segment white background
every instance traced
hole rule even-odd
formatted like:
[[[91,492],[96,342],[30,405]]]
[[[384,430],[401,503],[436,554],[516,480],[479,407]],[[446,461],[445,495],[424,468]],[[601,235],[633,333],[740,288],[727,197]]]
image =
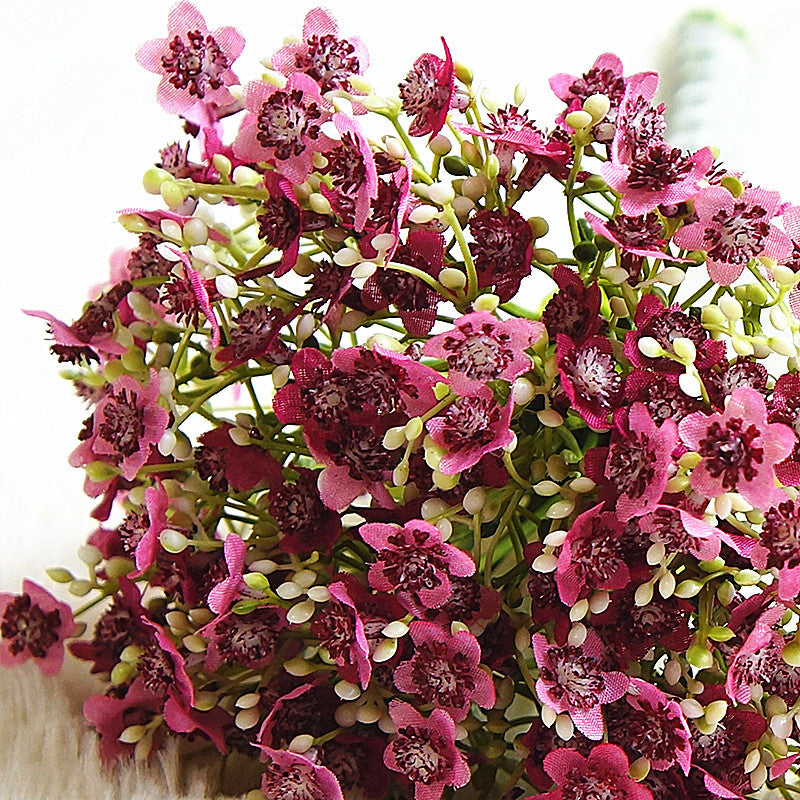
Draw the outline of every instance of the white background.
[[[3,376],[0,391],[0,589],[15,589],[22,574],[47,583],[43,568],[54,564],[75,565],[74,552],[93,527],[87,512],[92,505],[81,493],[82,472],[68,468],[66,460],[86,412],[59,374],[44,338],[44,323],[21,315],[20,308],[45,309],[69,322],[78,316],[89,286],[106,278],[108,254],[117,246],[132,246],[136,241],[116,225],[115,210],[155,202],[140,189],[141,174],[158,156],[158,149],[180,136],[179,125],[154,102],[157,77],[138,68],[133,55],[144,40],[165,36],[168,3],[155,0],[24,0],[0,0],[0,341]],[[389,95],[421,51],[440,52],[439,35],[445,35],[456,59],[472,66],[480,84],[490,85],[501,100],[508,100],[517,81],[528,84],[531,115],[545,126],[559,108],[546,83],[551,73],[582,73],[600,52],[615,51],[623,60],[627,73],[659,68],[678,51],[674,24],[693,4],[686,0],[646,3],[641,0],[612,0],[604,3],[489,0],[480,6],[446,0],[400,0],[378,3],[333,0],[326,5],[338,16],[343,36],[360,34],[370,50],[372,66],[368,74],[377,90]],[[724,145],[722,156],[730,167],[744,167],[752,180],[800,202],[800,171],[797,166],[800,3],[786,0],[708,2],[748,29],[749,46],[724,49],[706,116],[694,119],[694,134],[714,134],[707,143]],[[234,69],[244,81],[258,76],[258,60],[275,52],[286,34],[299,34],[306,6],[289,2],[200,0],[210,28],[231,24],[242,30],[249,43]]]

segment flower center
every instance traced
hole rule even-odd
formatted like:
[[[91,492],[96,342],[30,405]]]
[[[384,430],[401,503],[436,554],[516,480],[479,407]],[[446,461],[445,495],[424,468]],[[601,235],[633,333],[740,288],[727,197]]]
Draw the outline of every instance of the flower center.
[[[360,62],[355,53],[355,46],[345,39],[339,39],[331,34],[315,35],[306,40],[307,49],[304,54],[298,54],[295,58],[295,66],[318,82],[323,93],[336,89],[348,89],[348,76],[360,72]]]
[[[215,626],[215,635],[219,651],[225,660],[246,666],[266,659],[274,653],[278,639],[278,631],[281,621],[273,608],[261,608],[243,616],[233,615]]]
[[[124,387],[121,391],[111,394],[109,401],[102,410],[102,420],[98,430],[99,436],[113,446],[121,458],[128,457],[139,450],[139,443],[145,431],[144,420],[144,408],[137,405],[134,394]]]
[[[366,171],[364,159],[351,133],[345,132],[342,136],[341,143],[326,155],[328,162],[328,169],[332,177],[333,186],[344,193],[355,194],[359,188],[363,186],[366,179]]]
[[[171,662],[160,647],[154,644],[149,644],[144,647],[138,663],[138,668],[145,687],[154,694],[163,695],[175,683],[174,669]]]
[[[659,191],[675,183],[690,172],[693,165],[691,159],[676,148],[671,148],[666,144],[662,142],[650,146],[630,166],[627,182],[631,188],[652,191]]]
[[[706,469],[715,478],[721,477],[723,487],[727,490],[735,490],[741,473],[746,481],[751,481],[756,477],[758,469],[755,465],[763,462],[764,448],[754,446],[753,442],[761,436],[756,426],[751,424],[746,427],[743,419],[733,418],[722,423],[715,421],[710,425],[705,438],[701,440],[698,450],[706,459]]]
[[[569,774],[562,788],[562,797],[566,800],[623,800],[625,793],[618,785],[617,777],[612,775],[585,774],[574,768]]]
[[[656,453],[650,445],[650,441],[646,434],[631,433],[628,438],[617,442],[611,447],[607,467],[607,476],[616,486],[620,494],[630,497],[639,497],[643,495],[651,484],[655,475]]]
[[[308,766],[297,764],[286,765],[281,767],[274,763],[269,764],[263,777],[261,786],[262,790],[267,797],[281,798],[283,800],[322,800],[323,796],[315,777]]]
[[[761,544],[770,551],[768,562],[768,567],[787,568],[795,568],[800,566],[800,513],[800,509],[795,501],[788,500],[767,511],[761,534]]]
[[[394,754],[399,768],[410,780],[427,785],[431,784],[444,774],[446,766],[446,760],[436,747],[437,743],[430,733],[415,726],[408,726],[399,730],[393,745]]]
[[[464,706],[470,693],[476,688],[469,662],[464,654],[451,652],[445,643],[437,642],[429,642],[418,646],[417,652],[412,661],[412,680],[419,694],[425,702],[430,702],[440,706],[459,708]]]
[[[614,368],[615,362],[611,354],[601,352],[597,346],[590,345],[565,356],[563,360],[563,365],[572,381],[578,394],[588,396],[602,407],[607,409],[611,407],[614,399],[620,390],[621,378]]]
[[[752,258],[759,254],[763,248],[764,242],[769,233],[769,224],[765,218],[767,213],[764,208],[756,205],[750,207],[744,202],[734,203],[732,212],[721,209],[710,218],[714,226],[706,229],[704,235],[709,259],[732,264],[745,264]]]
[[[445,416],[446,425],[441,434],[446,447],[452,454],[465,450],[475,450],[491,443],[495,437],[494,427],[500,422],[500,408],[492,398],[480,397],[459,397],[449,408]]]
[[[302,91],[298,89],[290,91],[276,91],[262,103],[257,120],[257,139],[264,148],[273,148],[276,159],[284,160],[300,155],[306,149],[307,139],[317,140],[321,129],[317,121],[323,115],[315,102],[308,100],[304,102]]]
[[[220,88],[223,84],[223,75],[229,66],[228,59],[211,34],[203,35],[200,30],[186,33],[186,40],[176,35],[169,44],[169,55],[162,56],[162,65],[172,85],[179,89],[188,89],[189,94],[203,99],[208,91]]]
[[[571,707],[584,709],[596,706],[599,702],[598,696],[605,688],[605,680],[599,668],[599,664],[596,659],[582,654],[577,648],[570,646],[551,649],[548,654],[553,668],[542,667],[542,674],[545,679],[556,684],[550,691],[557,700],[565,699]]]
[[[0,637],[9,641],[10,652],[15,656],[27,649],[35,658],[45,658],[49,649],[60,639],[56,630],[62,622],[58,610],[46,612],[38,605],[33,603],[31,598],[27,593],[16,597],[8,604],[0,621]]]
[[[471,325],[464,331],[464,338],[449,336],[444,340],[444,348],[452,353],[446,357],[450,371],[461,372],[470,378],[484,382],[497,378],[513,359],[514,354],[508,345],[510,338],[507,334],[494,330],[491,325],[483,325],[479,330],[474,330]]]

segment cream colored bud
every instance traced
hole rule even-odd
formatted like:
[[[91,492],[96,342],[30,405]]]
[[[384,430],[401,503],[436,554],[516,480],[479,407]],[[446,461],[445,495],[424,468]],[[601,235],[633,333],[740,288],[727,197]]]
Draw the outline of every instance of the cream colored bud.
[[[475,311],[493,313],[500,303],[500,298],[495,294],[491,293],[487,293],[479,296],[474,302],[473,305]]]
[[[440,271],[438,278],[439,282],[446,288],[453,290],[458,290],[463,289],[466,284],[467,280],[466,274],[461,270],[456,268],[446,267]]]
[[[452,143],[448,137],[442,134],[438,134],[427,144],[432,153],[439,156],[444,156],[451,152],[452,148]]]
[[[619,318],[627,318],[629,315],[629,311],[624,299],[616,296],[609,299],[609,303],[612,314]]]
[[[610,109],[610,100],[605,94],[594,94],[587,98],[583,104],[583,110],[590,115],[593,122],[596,123],[603,119]]]
[[[349,247],[343,247],[336,252],[333,257],[334,264],[344,267],[350,267],[361,262],[362,258],[361,254],[356,249]]]
[[[673,350],[676,356],[685,362],[690,363],[695,361],[697,354],[696,346],[692,340],[686,337],[677,337],[672,343]]]
[[[703,393],[702,385],[699,376],[693,372],[684,372],[679,376],[678,381],[679,386],[682,392],[689,397],[696,398],[701,398]]]
[[[645,356],[649,358],[663,357],[665,351],[663,349],[660,343],[652,337],[644,336],[639,339],[637,345],[639,351]]]
[[[565,118],[565,123],[575,130],[578,131],[585,129],[593,124],[593,119],[591,114],[584,110],[576,110],[567,114]]]
[[[427,187],[427,194],[431,201],[443,206],[452,203],[455,193],[450,183],[438,182]]]
[[[439,214],[439,210],[434,206],[424,204],[418,206],[412,210],[408,217],[409,221],[416,224],[426,224],[435,218]]]
[[[724,295],[719,299],[718,304],[719,308],[727,319],[733,321],[741,319],[743,315],[743,310],[741,305],[737,299],[730,295]]]
[[[521,106],[524,102],[527,96],[527,86],[523,83],[519,83],[514,87],[513,94],[513,101],[516,106]]]

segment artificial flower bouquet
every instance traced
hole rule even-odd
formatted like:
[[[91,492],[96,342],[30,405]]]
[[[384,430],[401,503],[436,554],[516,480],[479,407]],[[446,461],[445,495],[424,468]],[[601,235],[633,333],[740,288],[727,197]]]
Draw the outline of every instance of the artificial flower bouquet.
[[[33,582],[0,597],[0,664],[32,660],[48,675],[59,671],[66,647],[108,686],[83,705],[105,760],[149,758],[171,737],[185,737],[248,781],[249,797],[282,800],[404,799],[683,800],[800,795],[796,774],[800,704],[800,499],[800,289],[800,209],[720,163],[710,148],[686,153],[667,144],[655,73],[625,75],[618,57],[603,53],[581,74],[552,76],[555,117],[545,130],[528,115],[521,86],[507,103],[476,92],[471,71],[453,58],[445,40],[400,72],[399,96],[379,96],[366,80],[367,48],[319,7],[246,84],[233,71],[245,41],[232,27],[210,30],[197,8],[182,1],[169,14],[167,37],[143,44],[136,58],[159,77],[158,102],[181,119],[181,141],[165,146],[143,182],[159,202],[119,213],[131,245],[112,256],[110,278],[70,325],[38,310],[49,326],[52,348],[90,410],[69,463],[84,470],[98,525],[80,551],[86,575],[51,568],[50,577],[87,601],[74,611]],[[537,186],[563,186],[564,205],[543,216]]]

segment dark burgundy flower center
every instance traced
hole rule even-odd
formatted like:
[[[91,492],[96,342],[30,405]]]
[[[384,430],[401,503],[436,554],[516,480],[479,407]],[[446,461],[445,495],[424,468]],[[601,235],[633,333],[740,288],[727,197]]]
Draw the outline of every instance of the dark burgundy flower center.
[[[300,233],[300,212],[292,202],[276,190],[264,204],[256,216],[259,227],[259,236],[268,244],[280,250],[287,250]]]
[[[601,68],[593,67],[570,85],[569,91],[576,99],[585,100],[593,94],[605,94],[613,101],[619,101],[624,94],[625,88],[624,78],[609,68]]]
[[[644,403],[654,421],[660,426],[666,419],[673,419],[677,422],[700,408],[698,402],[684,394],[677,383],[669,380],[664,376],[657,373],[650,373],[648,377],[649,382],[645,385],[639,387],[632,399],[639,400]]]
[[[679,752],[683,749],[687,735],[680,724],[680,720],[673,716],[669,716],[666,709],[658,705],[654,705],[644,700],[639,700],[640,708],[633,708],[626,704],[618,713],[610,712],[607,716],[607,721],[612,732],[612,741],[629,746],[652,762],[670,764],[675,761]]]
[[[750,206],[745,202],[736,202],[730,212],[723,208],[716,212],[711,218],[712,226],[706,229],[703,236],[709,259],[732,264],[745,264],[763,250],[765,240],[769,234],[769,224],[766,218],[767,212],[763,207],[756,205]]]
[[[621,542],[619,537],[613,529],[606,527],[600,518],[594,517],[591,522],[591,529],[584,535],[573,540],[570,546],[572,563],[583,584],[589,586],[595,586],[608,581],[618,569],[625,565],[620,550]]]
[[[145,535],[149,527],[150,523],[149,516],[146,510],[139,512],[131,511],[127,513],[123,521],[117,529],[122,547],[125,552],[128,556],[133,556],[137,546]]]
[[[208,482],[211,489],[215,491],[227,491],[228,483],[225,471],[224,455],[220,449],[204,445],[194,449],[195,467],[200,478]]]
[[[587,293],[584,287],[579,287],[568,284],[561,287],[546,305],[542,317],[542,321],[545,325],[551,339],[555,339],[556,334],[562,333],[574,341],[584,335],[591,320],[596,317],[591,308],[587,304]]]
[[[12,654],[16,655],[26,650],[35,658],[45,658],[49,650],[59,639],[58,629],[62,623],[58,610],[46,612],[38,605],[34,603],[29,594],[23,594],[16,597],[7,605],[0,622],[0,637],[9,642],[9,649]]]
[[[425,702],[429,702],[441,707],[460,708],[469,702],[468,698],[475,688],[475,683],[472,673],[472,668],[464,653],[452,652],[444,642],[426,642],[417,646],[417,651],[412,660],[412,678],[416,691]]]
[[[291,764],[280,766],[273,762],[269,762],[262,778],[261,788],[266,797],[282,798],[280,800],[325,800],[326,796],[320,787],[310,766],[302,764]]]
[[[795,568],[800,566],[800,508],[794,500],[788,500],[768,510],[762,527],[761,544],[769,550],[768,566],[780,568]]]
[[[641,336],[646,336],[654,338],[666,352],[673,352],[673,343],[676,338],[689,338],[695,345],[699,349],[707,339],[707,334],[700,323],[692,317],[680,311],[667,310],[651,318],[640,330]]]
[[[778,636],[773,636],[771,640],[757,651],[737,658],[733,668],[740,680],[750,686],[761,685],[767,693],[779,695],[791,706],[800,694],[800,671],[786,663],[782,658],[783,642]]]
[[[90,303],[79,319],[72,324],[71,329],[76,336],[84,342],[90,342],[95,336],[113,331],[114,327],[113,313],[122,301],[132,290],[132,284],[128,281],[121,281],[104,293],[95,301]]]
[[[237,359],[254,358],[266,354],[276,346],[280,344],[279,334],[284,321],[284,314],[279,308],[271,308],[265,305],[258,305],[243,309],[236,319],[236,325],[230,329],[230,341]]]
[[[307,145],[307,139],[316,140],[319,136],[321,111],[315,102],[304,98],[301,89],[287,91],[276,91],[262,103],[257,119],[257,140],[265,148],[273,148],[275,157],[282,161],[303,153]]]
[[[437,73],[442,62],[438,57],[426,54],[430,57],[422,57],[409,72],[404,81],[399,83],[400,95],[403,110],[409,115],[414,116],[426,113],[434,113],[448,103],[450,95],[450,87],[437,82]]]
[[[562,366],[573,384],[576,394],[598,404],[604,409],[610,409],[621,388],[621,378],[615,369],[615,361],[611,354],[603,352],[594,344],[565,355],[562,361]]]
[[[511,336],[496,329],[493,325],[485,324],[475,328],[471,324],[461,329],[462,336],[446,336],[442,347],[450,353],[445,357],[450,370],[462,373],[475,380],[486,382],[497,378],[514,358],[514,353],[509,344]]]
[[[336,465],[348,467],[349,474],[355,480],[383,481],[387,473],[398,464],[402,455],[401,451],[386,451],[383,446],[383,438],[374,428],[363,425],[347,425],[337,433],[337,438],[325,441],[325,448]]]
[[[174,666],[161,647],[155,644],[149,644],[144,647],[138,662],[138,669],[144,685],[147,689],[157,695],[163,695],[175,682]]]
[[[246,666],[263,661],[274,654],[278,641],[278,631],[282,627],[281,620],[274,608],[260,608],[246,615],[232,615],[214,626],[214,634],[219,652],[226,661]]]
[[[561,789],[563,799],[568,800],[625,800],[627,794],[625,787],[621,786],[620,776],[607,773],[603,774],[596,772],[584,772],[576,768],[570,771]]]
[[[326,605],[324,614],[318,615],[312,626],[312,632],[319,638],[321,643],[328,651],[331,658],[337,661],[342,660],[346,663],[354,663],[356,642],[355,633],[355,622],[353,609],[338,601],[334,600]]]
[[[652,191],[659,191],[677,182],[691,171],[693,163],[690,157],[681,153],[678,148],[670,148],[667,144],[660,142],[649,147],[630,165],[627,183],[631,188]]]
[[[656,471],[657,457],[649,437],[645,434],[631,432],[627,438],[617,441],[610,449],[606,470],[607,477],[614,483],[619,493],[634,498],[643,496],[653,481]]]
[[[652,513],[650,520],[655,529],[650,535],[651,540],[656,543],[661,543],[670,551],[690,552],[697,541],[686,529],[677,510],[660,508]]]
[[[398,730],[397,736],[392,743],[392,748],[399,770],[413,782],[417,782],[427,785],[434,783],[445,775],[450,766],[449,760],[444,751],[445,742],[441,741],[429,731],[415,726],[408,726]]]
[[[427,544],[427,536],[425,532],[415,531],[411,542],[402,533],[388,537],[388,543],[392,548],[380,552],[384,576],[399,590],[417,593],[422,590],[435,589],[443,584],[442,575],[447,571],[447,561],[440,546]]]
[[[597,659],[584,654],[577,648],[570,646],[548,649],[549,666],[541,666],[541,674],[546,681],[555,684],[548,692],[557,700],[565,700],[570,707],[581,709],[591,708],[599,704],[599,696],[605,689],[605,680]]]
[[[446,448],[452,453],[477,450],[491,443],[496,437],[495,429],[501,419],[501,409],[492,398],[471,396],[458,398],[448,409],[444,416],[445,426],[442,431],[442,437]]]
[[[758,470],[756,465],[763,462],[764,449],[752,443],[761,437],[758,429],[753,423],[745,426],[744,419],[732,418],[722,423],[715,421],[709,427],[704,438],[700,442],[698,452],[706,459],[705,464],[709,474],[716,478],[721,477],[723,487],[727,490],[735,490],[741,474],[748,482],[756,477]]]
[[[305,53],[295,55],[295,67],[317,81],[323,93],[335,89],[347,89],[349,85],[348,79],[350,75],[358,74],[360,70],[360,62],[355,53],[355,46],[345,39],[339,39],[331,34],[325,34],[320,36],[316,34],[305,40],[307,47]]]
[[[140,441],[145,432],[144,417],[145,408],[136,403],[136,395],[124,387],[119,391],[111,394],[109,399],[103,408],[98,433],[99,437],[111,444],[117,452],[121,458],[129,457],[140,449]]]
[[[664,232],[663,226],[654,212],[650,212],[645,216],[633,216],[619,215],[607,223],[607,227],[623,247],[632,248],[661,248],[666,243],[662,237]]]
[[[354,194],[365,184],[366,176],[366,168],[363,156],[352,134],[345,132],[342,136],[341,143],[325,155],[328,161],[328,171],[331,175],[333,187],[347,194]]]
[[[229,61],[211,34],[204,34],[198,30],[186,33],[186,40],[176,35],[169,44],[169,54],[162,56],[161,62],[170,83],[178,89],[188,89],[189,94],[202,99],[211,90],[219,89],[223,84],[225,71],[229,68]]]

